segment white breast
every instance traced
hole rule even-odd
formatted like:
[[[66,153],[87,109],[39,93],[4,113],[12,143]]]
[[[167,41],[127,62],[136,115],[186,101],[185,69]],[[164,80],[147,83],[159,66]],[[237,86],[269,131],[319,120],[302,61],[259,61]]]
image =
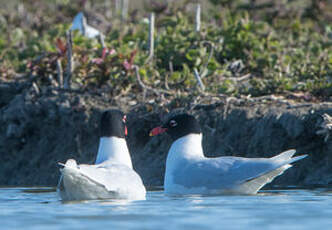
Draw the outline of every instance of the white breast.
[[[178,169],[184,167],[188,164],[204,158],[204,156],[201,144],[202,138],[202,134],[189,134],[173,142],[168,154],[166,162],[166,168],[164,182],[164,188],[166,193],[169,191],[179,191],[178,188],[179,185],[175,185],[174,180],[174,176],[179,177],[177,176],[184,177],[190,177],[190,175],[174,175]]]
[[[105,162],[105,161],[109,161],[113,163],[117,163],[125,165],[133,169],[132,164],[132,163],[125,139],[124,138],[112,137],[101,137],[100,139],[98,152],[95,164],[99,164]]]

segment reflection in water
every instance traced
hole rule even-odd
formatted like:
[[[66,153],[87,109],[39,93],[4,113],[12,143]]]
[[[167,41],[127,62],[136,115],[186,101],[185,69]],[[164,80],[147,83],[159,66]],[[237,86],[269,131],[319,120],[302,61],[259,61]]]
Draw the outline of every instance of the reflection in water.
[[[134,202],[138,202],[139,201],[122,200],[102,200],[98,202],[99,204],[100,205],[110,207],[112,211],[123,211],[128,210],[129,207],[130,209],[131,204],[132,206]]]
[[[49,228],[58,229],[93,229],[97,228],[130,229],[220,229],[221,225],[225,229],[255,229],[264,227],[264,229],[329,229],[332,223],[332,190],[319,188],[313,189],[289,189],[265,190],[254,196],[189,196],[181,197],[165,196],[160,189],[148,192],[146,201],[109,200],[101,200],[61,202],[56,193],[54,188],[38,187],[40,188],[0,188],[0,207],[1,229],[45,229]]]
[[[22,192],[27,193],[41,193],[56,192],[56,188],[54,187],[34,187],[32,188],[26,188],[21,190]]]

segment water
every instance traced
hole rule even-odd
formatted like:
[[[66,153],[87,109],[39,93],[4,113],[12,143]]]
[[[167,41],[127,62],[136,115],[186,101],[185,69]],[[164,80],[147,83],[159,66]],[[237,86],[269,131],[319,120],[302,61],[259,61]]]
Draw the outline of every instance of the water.
[[[136,201],[132,202],[120,201],[91,201],[62,203],[59,199],[53,188],[0,188],[0,229],[44,229],[155,229],[159,230],[166,229],[251,229],[331,229],[332,223],[332,190],[324,189],[304,190],[306,189],[276,190],[264,191],[254,196],[225,196],[203,197],[196,196],[184,197],[170,197],[164,196],[162,191],[152,191],[148,192],[146,201]]]

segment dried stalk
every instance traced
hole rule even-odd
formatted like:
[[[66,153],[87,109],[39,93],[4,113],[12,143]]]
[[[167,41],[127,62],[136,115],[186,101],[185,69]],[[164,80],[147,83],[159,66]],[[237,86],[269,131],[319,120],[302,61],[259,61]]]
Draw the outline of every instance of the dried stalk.
[[[23,3],[19,3],[21,4],[18,4],[17,9],[19,15],[24,15],[25,13],[25,8]]]
[[[57,71],[57,80],[60,88],[63,88],[63,71],[61,63],[61,60],[59,59],[58,58],[56,63]]]
[[[170,74],[173,75],[174,71],[173,65],[172,58],[171,59],[169,62],[169,66]]]
[[[121,14],[121,18],[123,22],[127,20],[128,10],[128,0],[122,0],[122,7]]]
[[[170,89],[168,83],[168,78],[169,74],[166,74],[165,77],[165,87],[168,91]]]
[[[103,50],[106,46],[105,45],[104,37],[105,37],[101,32],[99,35],[99,40],[101,44]]]
[[[55,80],[52,74],[48,74],[50,75],[47,75],[47,77],[52,86],[57,87],[55,88],[59,87],[59,85],[58,81]]]
[[[194,68],[194,74],[199,86],[200,86],[201,90],[204,91],[205,89],[205,87],[198,72],[197,68]]]
[[[39,95],[40,94],[40,90],[36,83],[34,82],[32,82],[32,87],[36,94]]]
[[[173,75],[174,71],[173,64],[171,60],[172,60],[172,57],[171,59],[169,62],[169,72],[170,70],[169,74],[166,74],[165,79],[165,87],[168,91],[170,89],[168,83],[168,77]]]
[[[151,13],[149,19],[149,55],[147,59],[146,63],[151,61],[153,59],[154,53],[154,30],[155,18],[155,14],[153,13]]]
[[[115,0],[115,7],[116,13],[118,16],[121,9],[121,4],[122,6],[121,2],[123,1],[119,0]]]
[[[66,34],[67,38],[67,65],[65,77],[64,84],[64,89],[70,89],[71,87],[71,80],[73,68],[73,64],[72,47],[72,33],[70,29]]]
[[[201,70],[200,74],[201,78],[205,77],[207,73],[207,71],[206,71],[208,67],[208,65],[213,55],[214,51],[214,44],[212,42],[208,41],[204,41],[203,44],[208,44],[210,47],[210,52],[208,58],[208,59],[205,64],[203,68]]]
[[[149,86],[145,85],[141,78],[140,74],[139,73],[139,67],[136,65],[133,66],[133,67],[135,70],[136,77],[139,85],[143,90],[144,95],[143,96],[144,100],[146,95],[146,91],[148,91],[148,90],[159,96],[161,96],[163,94],[172,94],[169,91],[160,89],[155,89]]]
[[[202,5],[198,4],[196,6],[196,18],[195,16],[196,20],[196,25],[195,30],[196,32],[200,32],[201,22],[201,6]]]
[[[331,133],[332,133],[332,117],[330,116],[326,113],[325,113],[321,116],[323,117],[323,121],[320,125],[320,127],[321,129],[316,132],[316,134],[325,136],[324,137],[324,142],[327,142]]]
[[[231,80],[238,83],[239,82],[245,81],[250,79],[253,75],[249,73],[247,74],[246,74],[240,77],[226,77],[222,76],[221,75],[220,80],[224,80],[228,79],[226,80]]]
[[[111,3],[112,2],[108,0],[104,0],[104,6],[106,10],[105,14],[106,18],[110,18],[112,17],[112,13],[111,8],[112,8]]]
[[[247,74],[246,74],[240,77],[234,79],[237,79],[234,81],[239,82],[244,81],[249,79],[253,76],[249,73]]]
[[[137,66],[133,66],[133,67],[135,70],[136,77],[139,85],[143,90],[143,101],[145,101],[147,88],[146,86],[141,79],[139,72],[139,67]]]
[[[223,120],[225,120],[227,116],[230,103],[232,102],[230,101],[234,101],[238,100],[234,97],[227,97],[225,101],[225,103],[223,115]]]

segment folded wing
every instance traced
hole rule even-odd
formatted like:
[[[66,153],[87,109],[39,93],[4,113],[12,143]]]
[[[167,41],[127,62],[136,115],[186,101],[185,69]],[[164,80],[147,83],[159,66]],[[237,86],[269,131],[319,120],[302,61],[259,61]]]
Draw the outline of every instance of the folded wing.
[[[132,169],[124,165],[107,163],[109,164],[91,165],[65,165],[61,171],[62,175],[58,186],[61,196],[64,200],[74,200],[97,199],[145,199],[145,188],[139,175]]]
[[[292,158],[295,153],[295,150],[289,150],[271,158],[252,158],[230,157],[206,158],[199,161],[196,161],[184,167],[179,168],[173,175],[178,175],[174,178],[174,182],[183,186],[188,189],[192,189],[200,187],[205,187],[208,191],[229,190],[240,192],[243,188],[243,193],[255,193],[267,183],[271,182],[273,178],[283,173],[287,169],[292,166],[289,164],[307,156],[305,155]]]

